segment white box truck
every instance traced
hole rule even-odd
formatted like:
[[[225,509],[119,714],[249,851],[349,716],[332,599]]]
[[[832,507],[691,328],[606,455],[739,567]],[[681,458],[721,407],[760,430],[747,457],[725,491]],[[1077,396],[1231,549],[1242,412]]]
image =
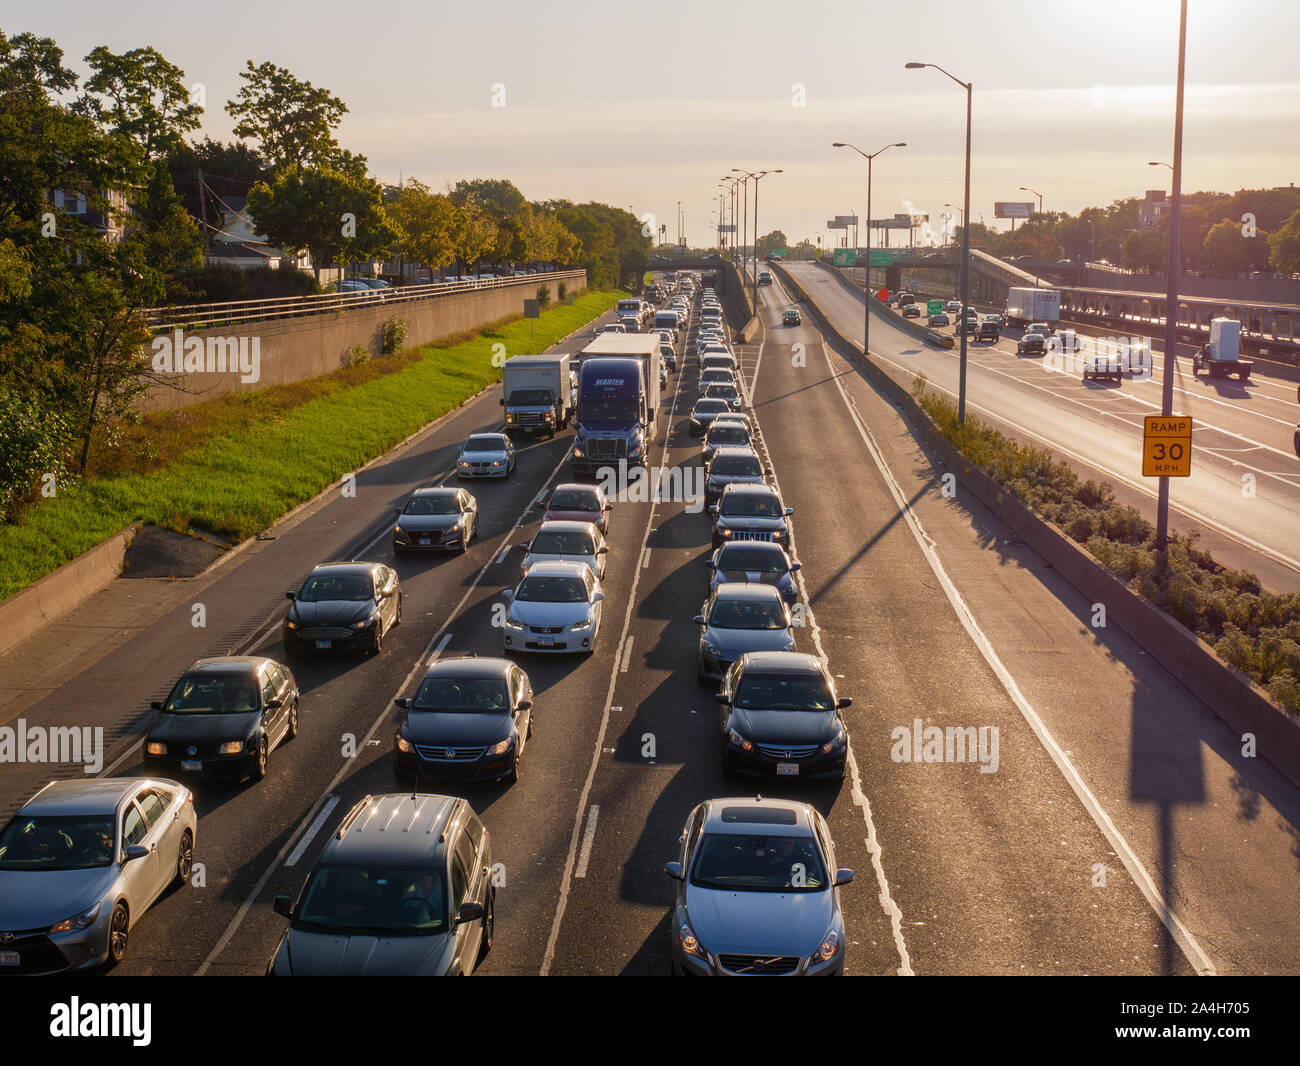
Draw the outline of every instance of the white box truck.
[[[1212,377],[1224,377],[1236,374],[1241,381],[1248,381],[1254,362],[1240,359],[1240,343],[1241,323],[1237,319],[1215,318],[1210,323],[1209,341],[1201,347],[1194,357],[1194,373],[1199,375],[1204,370]]]
[[[518,355],[510,358],[503,364],[503,395],[500,403],[505,407],[506,432],[510,435],[543,433],[552,438],[558,429],[566,428],[576,407],[570,354],[553,355]]]
[[[1027,287],[1009,287],[1005,320],[1014,325],[1024,326],[1034,322],[1041,322],[1052,325],[1060,320],[1060,292],[1055,290]]]

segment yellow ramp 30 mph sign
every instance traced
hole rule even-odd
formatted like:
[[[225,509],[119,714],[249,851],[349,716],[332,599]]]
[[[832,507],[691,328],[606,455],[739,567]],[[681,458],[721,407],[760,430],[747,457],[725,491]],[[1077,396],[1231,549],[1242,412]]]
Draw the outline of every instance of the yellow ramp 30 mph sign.
[[[1148,477],[1190,477],[1191,455],[1192,420],[1190,416],[1163,416],[1151,415],[1144,418],[1142,475]]]

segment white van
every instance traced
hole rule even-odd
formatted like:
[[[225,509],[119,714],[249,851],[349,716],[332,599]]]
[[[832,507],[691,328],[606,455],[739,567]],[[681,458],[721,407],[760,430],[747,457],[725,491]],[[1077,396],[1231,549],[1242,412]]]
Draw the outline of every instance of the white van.
[[[680,320],[677,311],[670,309],[666,310],[660,310],[655,313],[653,329],[669,329],[676,331],[680,326]]]

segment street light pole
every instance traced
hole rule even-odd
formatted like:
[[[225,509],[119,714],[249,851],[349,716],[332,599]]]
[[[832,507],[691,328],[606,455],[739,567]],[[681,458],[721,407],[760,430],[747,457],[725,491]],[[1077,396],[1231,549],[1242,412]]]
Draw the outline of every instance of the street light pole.
[[[864,339],[863,354],[864,360],[869,359],[869,335],[871,315],[872,285],[870,272],[871,268],[871,212],[872,190],[872,164],[875,157],[893,147],[906,147],[906,142],[898,142],[886,145],[874,153],[868,154],[855,146],[844,142],[834,142],[832,147],[847,147],[864,157],[868,163],[866,224],[867,228],[867,262],[864,269]]]
[[[1162,416],[1172,416],[1177,338],[1177,309],[1181,252],[1181,213],[1180,209],[1186,43],[1187,0],[1181,0],[1175,114],[1175,125],[1172,170],[1170,236],[1167,279],[1162,400]],[[1168,518],[1170,489],[1168,476],[1159,478],[1156,547],[1162,558],[1166,558],[1168,539]]]
[[[1042,194],[1026,187],[1019,187],[1019,191],[1028,191],[1032,194],[1038,197],[1039,205],[1040,225],[1040,234],[1036,241],[1038,251],[1037,260],[1035,267],[1035,287],[1039,287],[1039,268],[1042,257],[1042,245],[1041,228],[1043,224],[1042,213],[1043,199]]]
[[[963,229],[965,225],[964,218],[964,214],[962,214],[962,209],[950,203],[945,203],[944,205],[945,209],[950,207],[958,211],[961,217],[959,224]],[[949,241],[951,244],[951,236]]]
[[[926,67],[933,67],[964,88],[967,94],[964,199],[962,214],[963,222],[962,258],[960,275],[962,308],[961,335],[959,369],[959,390],[958,413],[959,423],[964,425],[965,418],[967,365],[967,340],[966,317],[969,300],[969,227],[964,224],[964,219],[970,216],[970,178],[972,107],[972,83],[961,81],[938,65],[915,62],[905,63],[905,69],[922,69]]]

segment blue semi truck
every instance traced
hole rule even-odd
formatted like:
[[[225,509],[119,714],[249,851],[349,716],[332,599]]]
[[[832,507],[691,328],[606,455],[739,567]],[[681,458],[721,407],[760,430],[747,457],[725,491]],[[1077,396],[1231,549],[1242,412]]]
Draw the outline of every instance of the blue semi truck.
[[[578,354],[580,358],[575,439],[571,455],[572,474],[578,480],[595,479],[603,467],[618,467],[620,460],[631,466],[648,466],[660,399],[659,360],[659,337],[655,334],[602,334]]]

